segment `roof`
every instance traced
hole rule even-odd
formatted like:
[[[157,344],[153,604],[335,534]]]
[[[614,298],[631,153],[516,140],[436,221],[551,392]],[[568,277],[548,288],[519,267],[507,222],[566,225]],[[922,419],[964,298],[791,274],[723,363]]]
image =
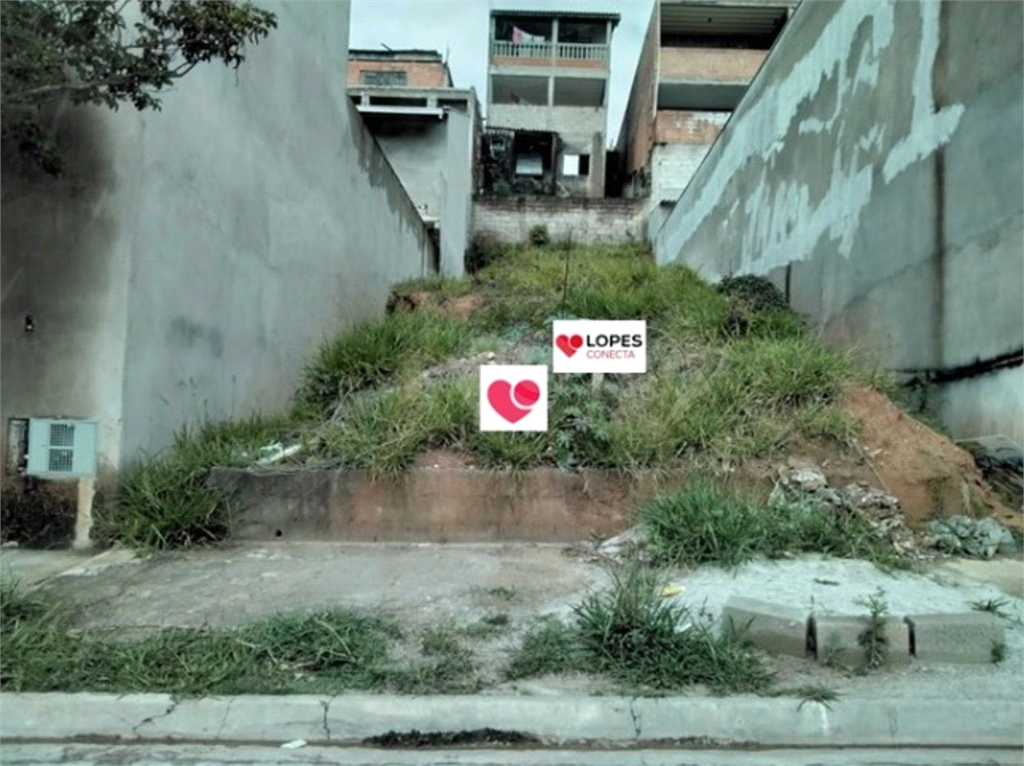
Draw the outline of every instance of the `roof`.
[[[538,10],[513,10],[491,9],[491,16],[539,17],[584,19],[610,21],[616,26],[620,20],[620,14],[614,13],[583,12]]]
[[[350,59],[418,60],[428,60],[443,63],[442,55],[437,50],[417,49],[349,49],[348,54]]]
[[[765,34],[773,32],[778,25],[785,22],[788,10],[796,4],[785,0],[770,0],[766,2],[737,1],[689,2],[682,0],[660,0],[660,10],[661,28],[663,32],[701,32],[707,34]]]

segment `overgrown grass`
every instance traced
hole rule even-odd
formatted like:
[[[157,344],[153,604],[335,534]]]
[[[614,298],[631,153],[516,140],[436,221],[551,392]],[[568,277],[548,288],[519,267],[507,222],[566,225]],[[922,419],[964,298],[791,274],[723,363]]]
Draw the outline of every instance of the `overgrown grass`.
[[[611,425],[611,447],[616,465],[646,466],[670,463],[689,452],[712,451],[725,458],[740,460],[778,450],[797,434],[848,439],[856,430],[837,404],[838,395],[851,370],[851,363],[842,355],[819,346],[803,335],[780,339],[741,339],[717,349],[705,349],[691,370],[674,374],[670,371],[655,371],[646,385],[633,387],[625,396]]]
[[[519,647],[511,657],[504,671],[505,677],[510,680],[555,673],[582,671],[586,669],[586,659],[574,628],[554,619],[544,619],[526,633]]]
[[[388,646],[402,637],[402,631],[391,621],[342,610],[274,616],[237,629],[202,629],[166,628],[137,639],[126,637],[123,629],[75,634],[65,611],[17,587],[16,583],[4,582],[2,598],[0,685],[4,691],[55,691],[160,692],[186,695],[292,693],[378,689],[409,693],[441,693],[476,689],[471,653],[459,646],[452,633],[441,627],[423,636],[424,657],[404,664],[393,659]]]
[[[223,495],[205,484],[210,466],[250,463],[256,449],[303,424],[311,450],[343,466],[381,474],[405,471],[426,448],[449,448],[469,453],[484,467],[522,469],[546,465],[568,468],[587,466],[625,470],[671,467],[703,453],[733,464],[780,451],[798,436],[823,436],[846,442],[856,435],[856,425],[838,403],[841,386],[859,371],[848,357],[821,347],[765,280],[743,278],[717,290],[684,266],[655,267],[649,252],[639,246],[596,246],[567,249],[557,245],[507,248],[471,279],[430,278],[403,284],[405,290],[430,290],[443,299],[477,290],[487,307],[466,321],[427,307],[361,324],[325,343],[308,368],[290,418],[213,426],[181,434],[172,447],[125,476],[112,514],[100,510],[102,533],[134,546],[172,547],[221,540],[229,530]],[[520,343],[530,331],[546,330],[554,317],[639,318],[648,320],[648,374],[641,376],[608,376],[596,391],[589,376],[551,375],[547,433],[479,432],[476,377],[436,382],[421,379],[424,368],[476,350]],[[528,363],[550,363],[550,348],[532,348]]]
[[[377,473],[393,473],[407,468],[423,448],[448,446],[462,443],[477,429],[478,409],[476,383],[473,379],[453,380],[427,386],[417,378],[393,388],[382,391],[350,395],[343,403],[343,415],[337,422],[327,425],[321,432],[328,454],[337,459],[346,467],[364,469]]]
[[[764,504],[737,492],[723,489],[706,479],[694,479],[676,492],[662,494],[645,503],[640,510],[640,516],[650,531],[652,548],[658,561],[668,564],[696,565],[709,562],[732,568],[759,556],[771,559],[808,552],[815,552],[838,557],[866,559],[884,567],[904,567],[909,565],[861,519],[834,516],[810,504]]]
[[[230,521],[226,514],[223,492],[206,485],[211,467],[249,464],[255,460],[260,448],[295,430],[299,424],[291,417],[267,418],[254,416],[242,421],[204,424],[194,429],[184,428],[175,437],[173,444],[161,453],[147,458],[123,474],[114,498],[97,509],[94,535],[101,540],[117,539],[128,546],[146,548],[168,548],[215,542],[223,539],[229,531]]]
[[[701,280],[688,268],[681,266],[656,267],[648,251],[638,246],[598,246],[566,250],[557,246],[542,248],[516,248],[481,271],[477,278],[484,291],[492,297],[491,308],[477,320],[479,326],[492,330],[525,324],[541,330],[552,317],[600,319],[645,319],[655,324],[650,328],[655,334],[663,330],[658,325],[664,323],[676,333],[695,333],[707,337],[713,336],[725,314],[727,302],[712,287]]]
[[[766,688],[773,678],[754,654],[743,648],[740,636],[714,635],[709,621],[662,597],[663,583],[657,574],[631,564],[624,571],[615,571],[612,587],[607,591],[591,595],[574,608],[575,622],[570,627],[553,620],[542,623],[527,635],[506,669],[506,677],[513,678],[570,670],[606,673],[622,684],[635,690],[660,692],[680,689],[693,684],[704,684],[715,693],[753,691]]]
[[[307,370],[305,381],[299,392],[298,401],[325,408],[330,407],[339,397],[383,383],[404,370],[420,368],[438,363],[463,350],[468,343],[467,325],[463,320],[431,310],[391,314],[380,320],[362,323],[323,345],[317,357]]]

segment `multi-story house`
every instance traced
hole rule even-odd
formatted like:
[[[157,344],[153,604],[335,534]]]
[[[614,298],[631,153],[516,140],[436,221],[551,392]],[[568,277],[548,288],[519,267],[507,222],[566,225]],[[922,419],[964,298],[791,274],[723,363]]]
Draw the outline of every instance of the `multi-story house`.
[[[641,53],[616,149],[626,181],[626,196],[648,196],[652,210],[649,231],[656,231],[673,203],[678,199],[739,102],[796,5],[795,0],[716,0],[710,3],[691,0],[656,0]]]
[[[552,13],[493,10],[491,14],[486,132],[484,146],[485,190],[576,196],[599,197],[604,196],[608,93],[611,37],[620,16],[606,13]]]

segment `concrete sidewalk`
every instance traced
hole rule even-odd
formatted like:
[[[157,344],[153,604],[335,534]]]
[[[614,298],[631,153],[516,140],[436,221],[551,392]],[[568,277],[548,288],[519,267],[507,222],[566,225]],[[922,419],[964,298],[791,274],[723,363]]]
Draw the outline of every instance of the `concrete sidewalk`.
[[[176,700],[164,694],[125,695],[24,693],[1,696],[0,737],[6,744],[37,741],[165,741],[277,745],[300,739],[310,744],[356,744],[365,738],[393,731],[448,732],[489,728],[533,735],[547,745],[638,745],[683,739],[684,743],[787,747],[987,747],[1024,748],[1024,701],[984,701],[844,698],[826,705],[787,698],[740,696],[721,698],[642,698],[563,696],[538,697],[485,695],[416,697],[362,694],[333,696],[248,696]]]

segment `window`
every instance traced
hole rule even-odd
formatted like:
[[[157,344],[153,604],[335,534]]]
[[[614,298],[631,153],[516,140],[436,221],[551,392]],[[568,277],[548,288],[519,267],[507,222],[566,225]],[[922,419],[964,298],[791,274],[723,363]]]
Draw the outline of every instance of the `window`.
[[[562,175],[566,177],[585,177],[589,175],[589,155],[585,154],[564,154],[562,158]]]
[[[377,86],[405,86],[407,83],[407,72],[403,70],[363,70],[360,74],[360,81],[362,85]]]

